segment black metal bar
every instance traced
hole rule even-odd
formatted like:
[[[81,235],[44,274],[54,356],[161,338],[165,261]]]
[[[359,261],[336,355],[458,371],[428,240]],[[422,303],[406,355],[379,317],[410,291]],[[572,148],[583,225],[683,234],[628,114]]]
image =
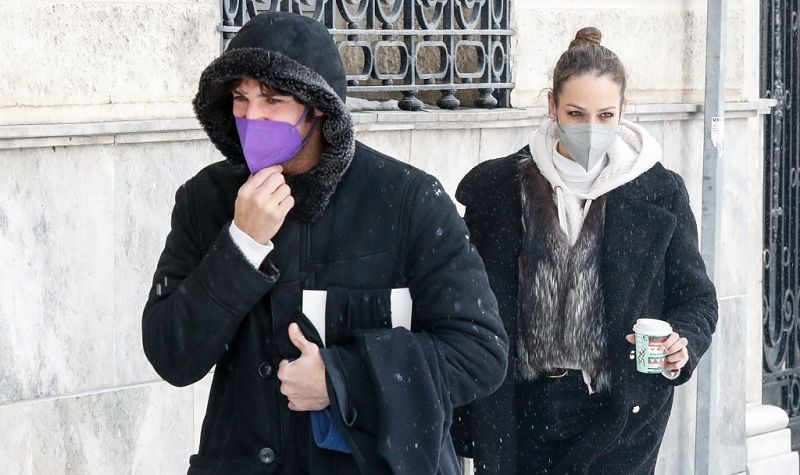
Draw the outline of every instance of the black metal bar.
[[[348,88],[348,92],[377,92],[384,91],[401,92],[409,89],[407,85],[391,85],[389,86],[353,86]],[[488,88],[505,87],[509,88],[513,87],[513,83],[470,83],[468,84],[460,84],[459,90],[481,89]],[[420,84],[414,86],[414,89],[420,91],[429,90],[440,91],[454,88],[449,84]]]
[[[481,97],[474,103],[479,107],[509,106],[509,92],[512,88],[509,54],[510,39],[513,33],[509,26],[509,0],[220,0],[223,21],[218,27],[224,48],[237,31],[254,15],[266,11],[289,11],[308,16],[324,23],[339,45],[340,54],[345,55],[348,48],[360,49],[363,57],[362,64],[353,66],[348,72],[348,93],[402,93],[403,99],[398,103],[404,110],[419,110],[423,105],[416,96],[420,91],[442,91],[442,96],[437,103],[441,108],[454,109],[461,103],[455,96],[461,91],[478,89]],[[442,74],[423,73],[420,65],[424,61],[435,62],[434,54],[439,55]],[[398,71],[384,71],[385,57],[399,53]],[[472,48],[476,52],[468,59],[458,57],[459,48]],[[417,49],[418,44],[430,44],[435,41],[438,47]],[[359,59],[349,58],[351,63]]]
[[[798,35],[798,13],[800,9],[800,0],[761,0],[761,90],[763,97],[774,98],[778,103],[765,121],[764,164],[764,286],[763,317],[764,331],[762,384],[764,403],[780,406],[790,415],[790,427],[800,429],[800,307],[797,300],[800,296],[800,191],[800,98],[800,59]],[[792,437],[793,450],[800,449],[800,437]]]

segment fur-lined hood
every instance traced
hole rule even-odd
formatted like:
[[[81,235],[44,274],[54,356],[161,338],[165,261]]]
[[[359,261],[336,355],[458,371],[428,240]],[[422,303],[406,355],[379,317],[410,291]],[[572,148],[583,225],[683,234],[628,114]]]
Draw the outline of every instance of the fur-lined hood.
[[[321,215],[350,163],[354,154],[355,144],[352,118],[345,106],[346,92],[346,76],[335,42],[322,24],[304,16],[283,12],[266,12],[251,19],[230,42],[225,52],[203,71],[193,103],[196,116],[212,142],[233,166],[247,169],[232,113],[232,95],[226,86],[232,81],[245,77],[251,77],[292,94],[305,104],[325,113],[321,131],[328,145],[319,164],[309,172],[286,177],[296,201],[293,213],[306,220],[314,221]]]

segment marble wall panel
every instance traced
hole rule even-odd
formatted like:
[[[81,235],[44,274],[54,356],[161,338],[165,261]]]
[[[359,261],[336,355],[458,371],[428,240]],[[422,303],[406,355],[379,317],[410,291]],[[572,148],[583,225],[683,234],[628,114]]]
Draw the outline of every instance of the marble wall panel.
[[[480,137],[482,132],[478,129],[454,130],[414,130],[412,134],[411,155],[410,164],[422,169],[436,177],[441,181],[445,190],[454,201],[456,187],[465,174],[479,162]]]
[[[629,78],[626,97],[639,103],[656,102],[703,102],[705,60],[706,4],[695,2],[658,1],[634,6],[630,1],[580,1],[566,2],[550,0],[542,2],[512,2],[512,27],[516,33],[513,39],[513,72],[516,85],[512,93],[512,104],[516,107],[527,107],[546,104],[546,95],[541,91],[552,86],[552,72],[557,61],[579,29],[586,26],[596,26],[604,33],[602,43],[618,54],[626,68]],[[730,4],[728,9],[726,47],[727,100],[741,100],[746,75],[743,67],[745,56],[755,53],[745,46],[746,42],[741,32],[745,27],[748,10],[741,5]]]
[[[703,120],[687,120],[685,121],[671,121],[663,122],[660,142],[663,148],[663,163],[665,167],[678,173],[683,179],[690,198],[690,204],[694,213],[699,229],[702,203],[702,174],[703,138]],[[645,127],[650,128],[649,123],[645,123]]]
[[[724,177],[721,198],[720,243],[717,258],[717,273],[716,284],[719,297],[743,295],[748,292],[748,274],[756,269],[751,269],[754,261],[760,258],[762,246],[761,242],[760,227],[748,227],[754,216],[761,216],[763,211],[759,197],[750,195],[748,190],[751,179],[751,168],[747,163],[754,160],[748,153],[752,149],[747,145],[754,140],[747,132],[751,126],[747,120],[727,120],[725,126],[725,144],[723,157],[720,161],[720,172]]]
[[[656,474],[661,475],[684,474],[694,473],[696,410],[697,386],[697,379],[694,375],[689,381],[676,388],[671,414],[663,441],[657,458]]]
[[[356,139],[362,142],[369,147],[398,160],[408,163],[411,157],[412,130],[383,131],[367,131],[357,132]]]
[[[115,164],[114,187],[116,206],[114,214],[114,279],[117,288],[114,294],[115,313],[115,384],[129,384],[158,378],[143,354],[141,330],[141,314],[151,286],[152,278],[170,226],[170,220],[176,189],[208,164],[223,158],[208,141],[187,141],[189,142],[124,145],[108,148],[107,152]]]
[[[8,348],[11,364],[0,367],[0,403],[51,396],[156,379],[141,351],[140,315],[156,262],[168,229],[175,188],[207,163],[221,158],[206,140],[174,143],[12,150],[0,151],[0,242],[12,244],[0,248],[0,347]],[[162,383],[145,387],[156,395],[141,396],[143,388],[126,389],[98,395],[0,406],[0,424],[10,428],[0,439],[0,460],[12,459],[13,473],[75,473],[66,467],[77,467],[77,473],[119,473],[114,460],[121,460],[136,473],[179,473],[185,470],[188,456],[196,449],[211,381],[210,375],[190,389],[174,389]],[[747,399],[760,376],[759,368],[745,364],[745,356],[754,354],[760,329],[760,285],[756,257],[746,263],[746,285],[741,295],[722,301],[720,329],[716,337],[720,342],[720,414],[715,431],[721,458],[731,472],[742,469],[745,381],[747,371]],[[387,151],[437,176],[451,195],[462,176],[481,160],[514,152],[530,132],[529,128],[360,132],[358,138],[383,151]],[[645,127],[665,145],[665,165],[683,174],[697,213],[700,203],[702,140],[702,121],[646,122]],[[658,473],[691,473],[693,459],[696,386],[694,380],[678,389],[668,430],[659,457]],[[732,179],[728,193],[744,188],[751,199],[760,189],[758,143],[753,137],[754,124],[744,122],[731,133],[750,138],[736,143],[736,162],[744,168],[725,172]],[[124,420],[146,420],[146,428],[129,424],[118,429],[128,452],[95,433],[106,431],[103,414],[116,411]],[[755,223],[761,214],[750,204],[725,219]],[[759,239],[750,233],[735,245],[753,249]],[[173,422],[157,423],[149,413],[164,419],[163,411],[180,413]],[[47,418],[54,435],[39,441]],[[49,404],[64,410],[37,409]],[[85,468],[92,461],[100,472]],[[748,349],[741,350],[746,331]],[[154,409],[135,409],[143,405]]]
[[[15,67],[0,69],[0,107],[25,106],[55,106],[83,104],[174,102],[192,99],[200,72],[219,53],[220,39],[216,28],[219,21],[219,6],[207,1],[172,0],[168,2],[44,1],[28,2],[24,9],[9,1],[0,4],[0,14],[6,23],[0,34],[0,57]]]
[[[714,452],[712,456],[713,466],[718,468],[720,473],[739,473],[745,471],[745,438],[746,362],[746,353],[742,347],[746,326],[747,299],[741,296],[721,299],[719,303],[719,321],[715,335],[717,370],[715,375],[718,391],[716,400],[711,401],[715,418],[710,433],[713,438]]]
[[[113,383],[114,221],[114,200],[113,161],[103,159],[99,146],[0,151],[0,275],[0,347],[6,358],[0,368],[0,403],[78,392],[89,387],[107,387]]]
[[[531,127],[518,127],[514,128],[485,128],[480,130],[480,141],[479,160],[483,161],[506,156],[516,152],[524,146],[529,144],[529,139],[530,135],[534,129]]]
[[[148,385],[90,395],[28,402],[0,407],[0,425],[5,428],[0,435],[0,458],[3,462],[3,473],[22,475],[40,475],[78,474],[93,475],[126,474],[184,473],[188,467],[188,457],[193,453],[192,420],[192,391],[188,388],[174,388],[162,383]]]

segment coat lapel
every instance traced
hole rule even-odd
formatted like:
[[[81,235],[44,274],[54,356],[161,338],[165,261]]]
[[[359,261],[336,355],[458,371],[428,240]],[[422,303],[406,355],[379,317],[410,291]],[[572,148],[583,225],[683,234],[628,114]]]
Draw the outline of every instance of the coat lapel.
[[[630,363],[627,355],[631,347],[624,339],[624,335],[632,332],[632,327],[648,299],[652,283],[663,263],[665,253],[676,226],[676,217],[659,202],[670,199],[676,188],[673,179],[662,166],[657,164],[652,169],[631,182],[609,193],[607,197],[603,244],[603,282],[606,314],[609,324],[610,335],[609,356],[612,361]],[[613,409],[602,418],[589,426],[582,437],[592,440],[600,440],[607,444],[619,440],[627,417],[628,398],[624,395],[612,399]],[[566,472],[576,471],[578,466],[586,466],[605,449],[603,442],[589,450],[587,446],[568,452],[559,468]],[[622,391],[626,386],[618,371],[615,376],[613,368],[622,368],[623,364],[612,364],[612,393]]]
[[[606,217],[603,246],[604,292],[607,316],[611,323],[612,339],[618,330],[630,334],[630,328],[618,328],[633,322],[640,315],[647,300],[652,283],[663,263],[664,256],[676,226],[676,217],[657,202],[670,198],[675,189],[674,181],[664,171],[663,167],[657,165],[635,180],[609,193],[606,205]]]

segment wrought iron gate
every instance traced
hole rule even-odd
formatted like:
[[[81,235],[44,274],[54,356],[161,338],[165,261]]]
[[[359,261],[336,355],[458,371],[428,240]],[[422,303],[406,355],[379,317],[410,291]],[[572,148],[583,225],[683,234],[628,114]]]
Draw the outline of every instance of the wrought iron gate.
[[[418,110],[424,105],[415,97],[420,93],[438,93],[437,106],[446,109],[454,109],[461,105],[455,94],[471,91],[477,96],[473,105],[484,108],[510,107],[509,94],[512,87],[509,50],[511,37],[509,0],[220,0],[222,23],[219,28],[222,34],[223,47],[252,16],[265,11],[288,11],[308,16],[325,24],[335,39],[347,70],[348,94],[378,93],[383,96],[390,93],[402,93],[399,108],[407,110]]]
[[[761,0],[761,88],[763,97],[775,98],[778,102],[771,115],[766,116],[764,151],[764,244],[763,257],[764,275],[763,314],[764,343],[763,348],[763,402],[781,407],[789,413],[793,450],[800,448],[800,304],[800,196],[800,119],[798,98],[800,94],[800,43],[798,39],[798,15],[800,0]]]

